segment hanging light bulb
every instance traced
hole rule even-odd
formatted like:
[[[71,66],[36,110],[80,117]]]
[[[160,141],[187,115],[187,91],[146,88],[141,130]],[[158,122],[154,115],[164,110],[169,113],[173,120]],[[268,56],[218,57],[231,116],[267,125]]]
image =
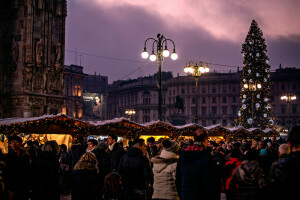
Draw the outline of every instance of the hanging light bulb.
[[[178,59],[178,55],[175,51],[175,49],[174,49],[172,54],[171,55],[171,59],[173,60],[177,60]]]
[[[169,49],[168,51],[167,46],[165,46],[165,49],[163,51],[163,55],[164,57],[168,57],[170,54]]]
[[[147,59],[149,55],[145,47],[144,50],[141,54],[141,55],[143,59]]]
[[[149,58],[151,62],[152,61],[155,61],[156,60],[156,56],[153,51]]]

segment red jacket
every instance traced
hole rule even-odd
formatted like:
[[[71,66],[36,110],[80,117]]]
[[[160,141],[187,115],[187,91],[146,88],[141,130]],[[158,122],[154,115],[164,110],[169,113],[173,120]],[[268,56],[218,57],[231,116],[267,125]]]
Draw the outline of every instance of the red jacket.
[[[238,158],[231,158],[230,160],[225,163],[225,165],[233,164],[235,161],[236,163],[235,169],[234,167],[231,172],[229,177],[226,179],[225,184],[225,189],[228,190],[229,190],[229,184],[233,174],[236,168],[240,166],[242,163],[242,161]]]

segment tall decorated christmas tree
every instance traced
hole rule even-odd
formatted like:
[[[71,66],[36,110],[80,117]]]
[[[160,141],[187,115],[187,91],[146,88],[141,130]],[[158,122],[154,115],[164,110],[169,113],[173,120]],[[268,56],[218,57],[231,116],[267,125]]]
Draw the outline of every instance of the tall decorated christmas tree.
[[[240,109],[238,113],[239,118],[237,120],[238,124],[246,128],[257,127],[263,129],[272,127],[274,123],[274,119],[273,114],[271,107],[271,103],[270,92],[272,84],[270,78],[270,66],[268,63],[267,48],[263,34],[255,20],[253,20],[250,27],[248,34],[242,46],[243,64],[244,65],[241,74],[241,89],[240,93],[241,105]]]

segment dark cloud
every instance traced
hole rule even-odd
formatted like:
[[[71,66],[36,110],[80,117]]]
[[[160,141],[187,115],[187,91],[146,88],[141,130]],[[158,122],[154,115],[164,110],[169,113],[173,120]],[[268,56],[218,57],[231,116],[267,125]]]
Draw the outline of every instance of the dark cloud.
[[[95,72],[108,76],[110,82],[125,77],[125,79],[157,73],[157,63],[141,63],[146,61],[142,60],[140,56],[143,49],[145,39],[149,37],[156,37],[157,33],[161,33],[175,42],[177,51],[180,59],[175,62],[168,58],[164,60],[163,71],[172,71],[175,76],[178,72],[183,75],[183,68],[186,62],[190,60],[198,61],[200,60],[212,63],[229,65],[234,66],[242,66],[241,45],[244,41],[244,39],[238,42],[226,39],[217,38],[204,28],[192,25],[176,23],[176,19],[163,20],[159,14],[138,6],[125,6],[103,7],[91,3],[87,4],[77,1],[68,1],[68,13],[66,31],[66,49],[75,51],[75,47],[80,52],[101,56],[102,57],[94,57],[85,55],[81,57],[85,73],[92,74]],[[270,65],[277,67],[280,63],[291,66],[299,64],[299,36],[291,37],[279,37],[271,39],[266,38],[268,49],[268,55],[270,59]],[[251,12],[239,4],[231,8],[227,6],[222,7],[224,12],[239,12],[238,16],[242,15],[246,25],[236,28],[243,28],[245,33],[244,38],[245,38],[251,23]],[[67,50],[65,64],[71,64],[75,63],[75,54]],[[216,65],[211,65],[212,70],[223,71],[235,71],[236,67],[223,67]],[[121,60],[102,58],[104,57],[141,61],[139,62],[132,62]],[[172,51],[172,45],[168,48]],[[152,48],[148,45],[148,50]],[[79,65],[79,56],[77,62]]]

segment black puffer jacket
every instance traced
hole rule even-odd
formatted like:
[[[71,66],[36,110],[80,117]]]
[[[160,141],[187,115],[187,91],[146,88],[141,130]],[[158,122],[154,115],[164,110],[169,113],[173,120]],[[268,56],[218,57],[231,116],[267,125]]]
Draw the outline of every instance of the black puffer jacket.
[[[220,181],[218,178],[218,172],[216,163],[213,158],[210,154],[206,149],[206,148],[200,145],[190,145],[182,152],[181,152],[176,171],[176,183],[177,191],[179,196],[181,200],[200,199],[220,199],[219,193],[221,185],[220,186]]]
[[[119,172],[122,177],[122,182],[125,188],[128,189],[134,189],[145,190],[148,183],[152,182],[153,178],[152,179],[152,174],[150,166],[149,161],[143,154],[141,150],[137,148],[131,147],[126,155],[123,156],[120,162],[119,168]]]
[[[242,165],[237,168],[234,173],[231,179],[229,187],[230,195],[231,199],[244,200],[254,200],[261,199],[262,197],[262,192],[265,188],[266,186],[266,182],[264,172],[259,166],[259,162],[252,160],[253,161],[246,160],[242,162]]]
[[[270,191],[272,200],[273,199],[287,199],[291,200],[295,199],[299,199],[300,195],[300,160],[300,151],[296,151],[298,152],[292,152],[287,158],[280,161],[274,163],[272,166],[269,178]]]

